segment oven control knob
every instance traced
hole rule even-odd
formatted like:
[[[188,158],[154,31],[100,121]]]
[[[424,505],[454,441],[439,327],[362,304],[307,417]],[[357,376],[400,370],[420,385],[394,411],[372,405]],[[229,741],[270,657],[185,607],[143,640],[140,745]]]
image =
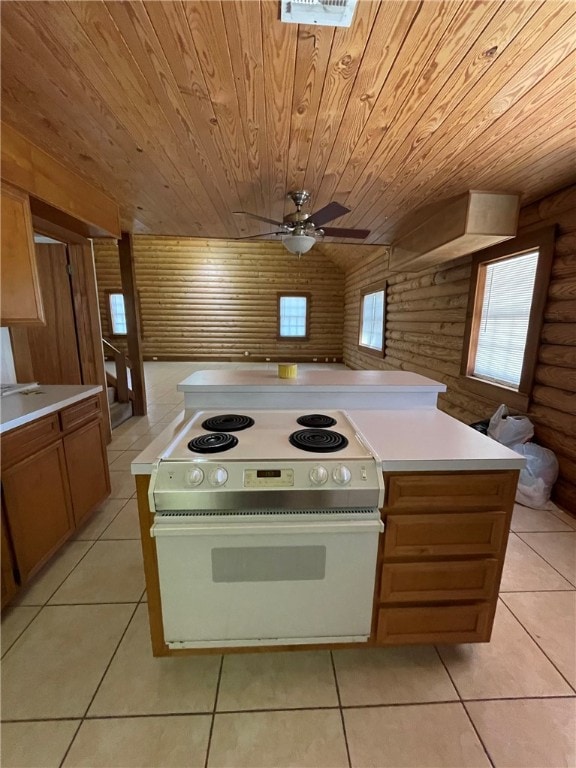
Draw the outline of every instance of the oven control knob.
[[[343,465],[337,465],[334,469],[332,474],[334,481],[340,485],[345,485],[349,483],[351,479],[351,471],[347,466]]]
[[[324,466],[319,465],[314,467],[310,470],[309,475],[311,482],[315,485],[321,485],[327,482],[328,476],[328,472]]]
[[[226,469],[222,466],[218,466],[210,472],[209,477],[209,482],[214,486],[221,486],[225,484],[228,478],[228,473]]]
[[[197,467],[194,467],[186,472],[186,484],[193,487],[201,484],[204,478],[204,474],[201,468]]]

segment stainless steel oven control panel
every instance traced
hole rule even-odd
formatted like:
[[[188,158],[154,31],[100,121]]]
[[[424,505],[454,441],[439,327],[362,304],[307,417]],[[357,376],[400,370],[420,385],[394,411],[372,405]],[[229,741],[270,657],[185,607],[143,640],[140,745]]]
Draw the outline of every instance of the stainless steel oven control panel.
[[[245,469],[243,475],[243,488],[289,488],[294,486],[294,470],[291,468],[257,468],[255,469]]]

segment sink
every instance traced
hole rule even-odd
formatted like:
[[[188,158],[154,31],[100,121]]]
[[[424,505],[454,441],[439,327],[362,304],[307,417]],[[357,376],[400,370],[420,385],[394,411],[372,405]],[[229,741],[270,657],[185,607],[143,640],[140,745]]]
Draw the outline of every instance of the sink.
[[[38,382],[31,382],[27,383],[0,384],[0,396],[3,397],[13,394],[20,393],[27,393],[36,390],[39,386]]]

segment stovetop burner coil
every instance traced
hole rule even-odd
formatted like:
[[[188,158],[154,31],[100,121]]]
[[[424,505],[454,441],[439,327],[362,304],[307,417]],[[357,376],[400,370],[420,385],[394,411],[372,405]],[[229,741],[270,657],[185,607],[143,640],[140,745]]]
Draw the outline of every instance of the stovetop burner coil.
[[[304,427],[315,428],[326,428],[334,426],[338,423],[335,418],[322,414],[310,414],[302,416],[297,419],[297,423]]]
[[[217,453],[225,451],[235,447],[238,443],[238,439],[233,435],[222,432],[217,432],[202,435],[195,437],[188,442],[188,446],[189,450],[199,453]]]
[[[254,419],[245,415],[235,414],[224,414],[207,418],[201,425],[203,428],[212,432],[232,432],[244,430],[254,425]]]
[[[345,448],[348,444],[348,439],[340,433],[323,429],[304,429],[294,432],[289,436],[289,440],[292,445],[300,449],[311,452],[326,453],[336,452]]]

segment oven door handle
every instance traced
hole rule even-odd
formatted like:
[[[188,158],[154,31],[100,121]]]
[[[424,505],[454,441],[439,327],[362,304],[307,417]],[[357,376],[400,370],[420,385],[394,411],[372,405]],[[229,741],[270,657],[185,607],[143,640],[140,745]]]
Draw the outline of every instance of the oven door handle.
[[[322,535],[335,533],[340,534],[360,533],[364,534],[384,532],[384,523],[380,520],[363,520],[361,521],[326,521],[294,522],[288,521],[268,523],[238,523],[223,522],[219,523],[193,522],[155,522],[151,528],[150,533],[152,537],[207,536],[240,535],[244,536],[261,535],[275,536],[280,535],[288,535],[315,534]]]

